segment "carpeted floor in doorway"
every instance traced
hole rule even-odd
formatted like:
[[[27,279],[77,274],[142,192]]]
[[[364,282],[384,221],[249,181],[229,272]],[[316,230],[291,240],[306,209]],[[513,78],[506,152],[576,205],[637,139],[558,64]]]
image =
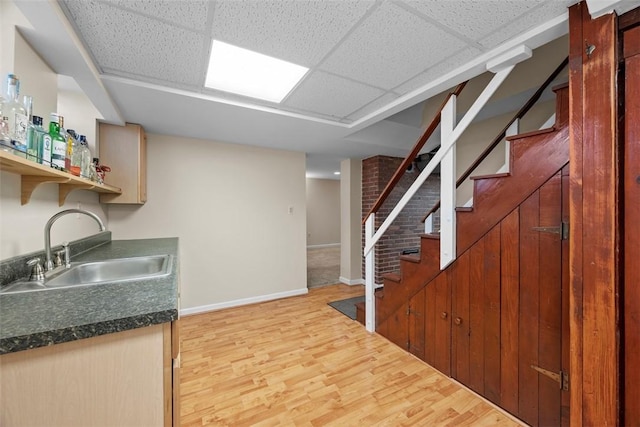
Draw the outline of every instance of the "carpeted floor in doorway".
[[[324,286],[339,283],[340,267],[340,246],[335,247],[307,248],[307,287],[310,288]]]

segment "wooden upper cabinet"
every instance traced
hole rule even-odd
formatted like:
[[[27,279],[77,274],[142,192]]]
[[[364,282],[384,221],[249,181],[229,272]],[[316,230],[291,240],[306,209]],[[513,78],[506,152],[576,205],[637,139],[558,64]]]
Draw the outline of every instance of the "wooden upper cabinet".
[[[129,204],[143,204],[147,201],[146,178],[146,135],[141,125],[127,123],[124,127],[105,123],[99,123],[99,153],[100,163],[110,167],[111,171],[106,174],[106,179],[110,184],[122,189],[122,195],[100,195],[100,203]]]

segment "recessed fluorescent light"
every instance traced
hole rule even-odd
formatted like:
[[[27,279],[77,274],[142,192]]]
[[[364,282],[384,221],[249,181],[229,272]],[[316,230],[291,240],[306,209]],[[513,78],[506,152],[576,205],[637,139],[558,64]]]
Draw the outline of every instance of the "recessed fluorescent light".
[[[278,103],[282,101],[285,97],[302,78],[309,69],[286,61],[285,61],[215,40],[213,41],[205,85],[206,87]]]
[[[339,175],[342,173],[338,171],[336,171],[335,170],[334,175]]]

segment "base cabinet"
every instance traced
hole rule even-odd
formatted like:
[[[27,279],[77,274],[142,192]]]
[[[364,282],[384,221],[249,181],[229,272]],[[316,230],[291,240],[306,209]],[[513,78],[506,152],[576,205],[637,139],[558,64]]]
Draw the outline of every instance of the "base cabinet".
[[[177,384],[176,362],[179,358],[179,346],[175,344],[177,337],[172,340],[171,323],[167,323],[3,355],[0,359],[0,426],[84,426],[164,426],[179,425],[173,421],[178,419]]]

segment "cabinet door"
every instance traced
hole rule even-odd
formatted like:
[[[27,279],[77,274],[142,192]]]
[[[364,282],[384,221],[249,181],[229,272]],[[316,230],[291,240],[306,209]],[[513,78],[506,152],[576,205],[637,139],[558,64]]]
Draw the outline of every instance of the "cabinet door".
[[[146,189],[146,136],[143,128],[139,125],[127,123],[124,127],[105,123],[99,123],[99,153],[100,163],[110,167],[111,171],[106,173],[105,182],[121,189],[123,194],[117,195],[102,194],[100,198],[101,203],[144,204],[147,198]]]
[[[432,282],[427,285],[425,299],[425,361],[446,375],[450,375],[451,369],[451,317],[450,313],[451,303],[450,284],[449,275],[446,271],[440,273]]]
[[[409,352],[413,354],[417,357],[423,360],[425,359],[425,296],[426,292],[424,287],[422,290],[412,297],[409,303]]]

